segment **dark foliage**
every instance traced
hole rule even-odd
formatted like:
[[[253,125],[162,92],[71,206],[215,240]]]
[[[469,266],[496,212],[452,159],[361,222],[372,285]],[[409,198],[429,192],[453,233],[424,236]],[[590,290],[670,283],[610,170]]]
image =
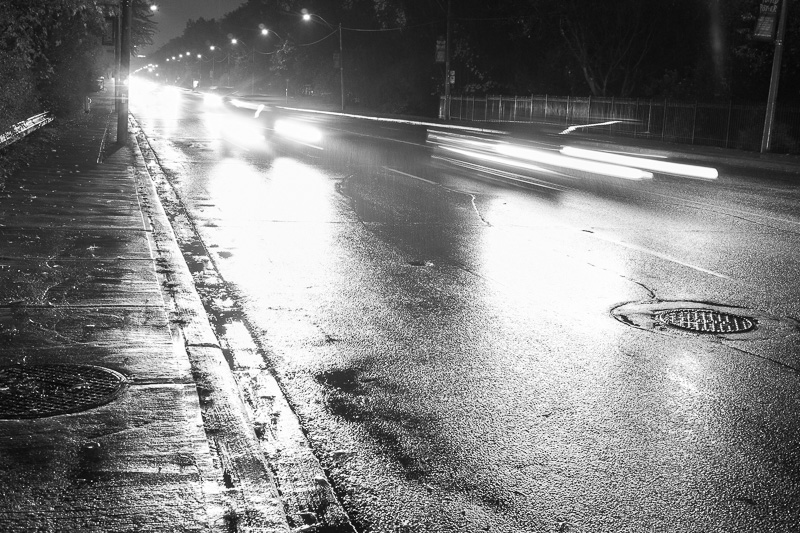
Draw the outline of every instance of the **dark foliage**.
[[[0,130],[5,131],[11,125],[41,111],[50,111],[58,115],[67,115],[82,107],[84,98],[90,90],[94,80],[106,70],[103,60],[104,53],[101,42],[106,16],[110,15],[109,8],[94,0],[6,0],[0,4]],[[145,0],[134,0],[133,43],[141,45],[151,43],[155,25]]]
[[[774,45],[751,39],[760,0],[541,0],[452,0],[452,70],[456,70],[454,94],[556,94],[713,100],[764,101],[768,85]],[[154,55],[160,60],[187,46],[198,49],[216,44],[217,74],[225,73],[232,84],[282,92],[287,82],[293,94],[313,94],[336,102],[340,93],[339,71],[333,57],[339,53],[339,22],[342,26],[345,90],[348,101],[395,113],[432,110],[444,86],[444,65],[434,62],[435,42],[446,34],[447,0],[251,0],[221,20],[191,22],[185,34]],[[800,98],[794,90],[800,78],[800,0],[789,0],[789,19],[783,63],[780,99],[786,103]],[[180,66],[185,75],[206,78],[210,67],[200,64]],[[266,39],[258,33],[260,24],[281,36]],[[228,44],[232,35],[246,43],[235,49]],[[304,10],[315,15],[310,22],[300,19]]]

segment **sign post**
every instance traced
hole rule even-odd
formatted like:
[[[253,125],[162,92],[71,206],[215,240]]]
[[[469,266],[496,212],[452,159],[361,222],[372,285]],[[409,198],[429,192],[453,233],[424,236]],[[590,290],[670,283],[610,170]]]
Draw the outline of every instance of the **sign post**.
[[[775,30],[777,25],[778,13],[778,5],[781,0],[762,0],[759,9],[759,13],[753,35],[753,40],[767,41],[771,42],[775,37]]]

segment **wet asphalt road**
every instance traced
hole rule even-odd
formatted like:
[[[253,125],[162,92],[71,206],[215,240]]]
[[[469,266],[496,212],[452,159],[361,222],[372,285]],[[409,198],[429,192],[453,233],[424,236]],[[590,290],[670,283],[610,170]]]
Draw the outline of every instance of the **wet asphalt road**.
[[[486,180],[486,173],[436,159],[423,127],[328,117],[313,118],[325,135],[319,142],[304,131],[300,143],[272,136],[257,149],[245,145],[244,126],[227,124],[229,112],[207,107],[197,95],[135,96],[131,107],[190,215],[212,261],[234,292],[269,366],[273,369],[358,531],[792,531],[800,528],[800,333],[796,321],[800,316],[800,187],[782,176],[723,167],[715,183],[663,176],[640,183],[588,175],[536,175],[546,186],[515,187]],[[753,332],[727,335],[695,334],[653,323],[651,309],[718,308],[757,320]],[[273,127],[272,114],[265,111],[260,124]]]

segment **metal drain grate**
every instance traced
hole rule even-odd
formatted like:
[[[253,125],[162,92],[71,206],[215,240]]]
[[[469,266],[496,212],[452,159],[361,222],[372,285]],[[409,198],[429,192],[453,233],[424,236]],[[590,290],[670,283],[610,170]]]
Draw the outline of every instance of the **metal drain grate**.
[[[110,369],[88,365],[54,365],[20,365],[0,367],[0,419],[38,418],[81,411],[108,403],[118,396],[126,383],[124,376]]]
[[[705,333],[741,333],[749,331],[755,328],[756,322],[752,319],[708,309],[676,309],[657,313],[654,317],[663,324],[674,327],[694,332]]]

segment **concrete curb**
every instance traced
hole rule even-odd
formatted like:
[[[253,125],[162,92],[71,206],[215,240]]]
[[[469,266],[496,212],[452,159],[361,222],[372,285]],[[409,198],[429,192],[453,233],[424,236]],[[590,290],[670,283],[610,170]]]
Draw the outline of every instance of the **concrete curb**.
[[[148,215],[152,221],[158,245],[156,256],[165,275],[164,286],[175,306],[171,313],[173,324],[190,361],[200,397],[204,423],[210,446],[218,453],[227,485],[232,484],[233,508],[237,516],[245,518],[237,524],[243,531],[279,533],[294,527],[294,532],[351,533],[355,530],[329,482],[280,386],[263,361],[245,322],[241,320],[228,320],[215,331],[208,320],[223,321],[204,306],[196,281],[180,249],[181,244],[193,248],[205,246],[135,118],[131,116],[130,122],[137,142],[136,158],[141,167],[138,173],[148,194]],[[204,260],[200,277],[209,276],[215,280],[223,279],[211,262]],[[253,510],[260,519],[252,521]],[[170,206],[170,216],[164,208],[164,204]],[[282,508],[275,505],[282,499]],[[232,301],[231,294],[224,300]]]
[[[222,482],[227,489],[221,500],[224,509],[211,526],[214,531],[235,531],[259,533],[288,533],[289,527],[277,487],[269,465],[264,458],[251,421],[247,417],[234,379],[193,282],[192,276],[178,246],[177,239],[160,199],[156,186],[162,179],[160,167],[146,161],[145,152],[149,151],[149,146],[135,120],[131,116],[132,143],[136,160],[135,171],[140,193],[145,200],[142,205],[143,213],[153,231],[154,252],[170,317],[170,322],[176,349],[184,350],[190,362],[199,397],[204,428],[210,448],[222,472]]]

